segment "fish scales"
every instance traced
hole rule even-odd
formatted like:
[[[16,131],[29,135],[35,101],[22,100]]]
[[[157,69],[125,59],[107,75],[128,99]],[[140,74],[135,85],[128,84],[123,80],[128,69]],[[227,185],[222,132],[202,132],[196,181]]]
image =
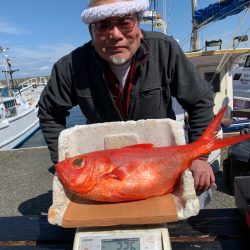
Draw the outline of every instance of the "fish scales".
[[[56,172],[63,185],[72,192],[86,199],[104,202],[119,202],[146,199],[152,197],[166,194],[172,192],[176,185],[178,185],[181,174],[190,167],[192,161],[197,158],[212,151],[250,138],[250,134],[246,135],[240,135],[222,139],[218,138],[216,133],[220,126],[222,118],[226,108],[225,106],[218,114],[208,127],[201,137],[195,142],[184,145],[160,147],[155,147],[151,144],[138,144],[117,149],[101,150],[72,157],[64,160],[56,164]]]

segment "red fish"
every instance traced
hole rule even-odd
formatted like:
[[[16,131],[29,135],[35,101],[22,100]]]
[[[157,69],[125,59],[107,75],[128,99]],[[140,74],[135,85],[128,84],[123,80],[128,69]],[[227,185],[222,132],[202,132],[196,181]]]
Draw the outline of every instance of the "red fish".
[[[150,197],[163,195],[172,192],[174,188],[177,184],[183,171],[189,168],[193,160],[212,151],[241,141],[250,138],[250,134],[240,135],[222,139],[217,137],[217,132],[226,108],[225,106],[218,114],[208,127],[202,136],[195,142],[185,145],[159,147],[155,147],[151,144],[139,144],[118,149],[103,150],[80,155],[63,160],[56,165],[56,171],[59,178],[64,186],[81,197],[92,200],[104,202],[119,202],[145,199]]]

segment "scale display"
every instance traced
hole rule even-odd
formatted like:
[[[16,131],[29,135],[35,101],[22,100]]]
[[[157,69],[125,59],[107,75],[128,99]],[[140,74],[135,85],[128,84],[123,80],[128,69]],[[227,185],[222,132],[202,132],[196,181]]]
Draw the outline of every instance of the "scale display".
[[[101,242],[101,250],[140,250],[140,239],[138,238],[118,238],[116,239],[102,239]]]
[[[168,231],[166,228],[159,228],[137,229],[132,229],[97,231],[87,231],[87,229],[83,229],[79,228],[77,231],[75,236],[73,250],[171,250]]]

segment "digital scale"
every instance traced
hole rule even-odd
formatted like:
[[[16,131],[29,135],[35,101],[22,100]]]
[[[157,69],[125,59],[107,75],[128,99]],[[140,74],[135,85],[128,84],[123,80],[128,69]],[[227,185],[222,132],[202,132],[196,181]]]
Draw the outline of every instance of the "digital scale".
[[[168,230],[167,228],[159,227],[133,229],[129,228],[130,229],[114,230],[107,230],[99,231],[97,230],[89,231],[89,229],[83,228],[78,228],[75,236],[74,241],[73,250],[171,250],[171,247]]]

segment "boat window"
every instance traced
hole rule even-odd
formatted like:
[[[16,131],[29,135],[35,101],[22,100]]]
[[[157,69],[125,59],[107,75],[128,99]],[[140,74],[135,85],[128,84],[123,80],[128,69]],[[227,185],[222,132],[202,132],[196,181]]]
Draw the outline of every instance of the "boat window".
[[[204,76],[205,80],[211,83],[214,89],[214,92],[220,92],[220,73],[219,73],[215,75],[215,72],[208,72],[204,73]]]
[[[246,68],[250,68],[250,54],[249,57],[248,55],[245,63],[245,66],[244,67]]]
[[[5,107],[8,108],[15,107],[15,101],[13,100],[9,101],[4,102]]]
[[[234,80],[239,80],[241,76],[241,73],[235,73],[233,79]]]
[[[7,113],[5,114],[7,118],[8,117],[12,117],[17,115],[16,105],[15,104],[15,100],[13,99],[14,100],[4,101],[4,106],[6,109]]]

